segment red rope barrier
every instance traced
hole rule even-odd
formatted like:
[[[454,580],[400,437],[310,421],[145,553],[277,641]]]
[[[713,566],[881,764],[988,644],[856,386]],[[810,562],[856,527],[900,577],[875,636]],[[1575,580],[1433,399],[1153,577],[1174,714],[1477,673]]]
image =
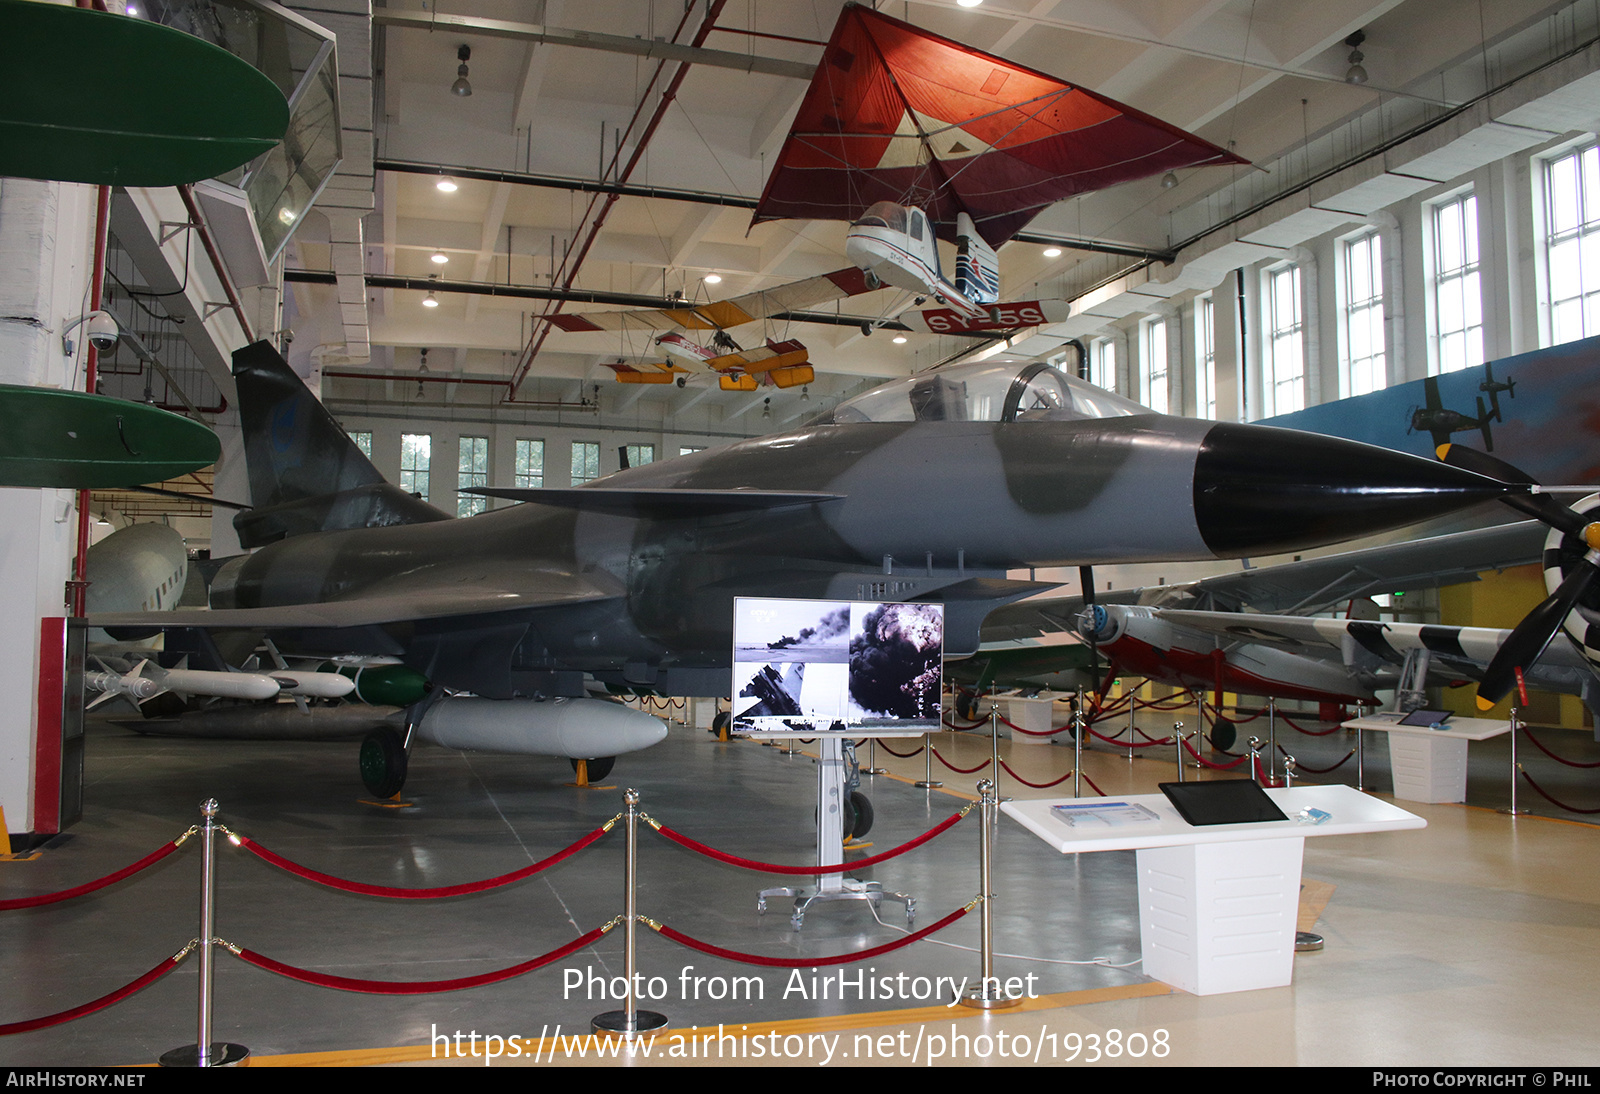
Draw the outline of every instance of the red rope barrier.
[[[1524,770],[1519,768],[1523,776],[1530,785],[1551,803],[1566,811],[1578,814],[1587,815],[1600,814],[1600,808],[1594,809],[1582,809],[1571,807],[1559,801],[1547,792]]]
[[[1043,737],[1048,736],[1054,736],[1066,731],[1068,727],[1064,726],[1044,731],[1032,731],[1016,725],[1005,718],[1000,718],[999,721],[1013,730],[1029,736]]]
[[[901,758],[912,758],[921,753],[924,746],[919,746],[907,753],[902,754],[892,749],[887,743],[886,739],[880,739],[878,743],[880,747],[894,756]]]
[[[957,773],[968,774],[978,772],[989,766],[991,761],[988,758],[976,767],[969,769],[962,769],[952,764],[948,761],[935,749],[933,749],[933,754],[936,759],[947,768],[952,771]]]
[[[160,978],[176,966],[189,951],[187,947],[179,954],[169,957],[132,982],[91,1002],[44,1017],[0,1025],[0,1036],[22,1033],[54,1026],[100,1011],[136,993]]]
[[[510,873],[474,882],[430,888],[405,888],[373,885],[348,881],[304,867],[265,848],[246,837],[235,836],[238,845],[265,861],[303,879],[338,890],[363,895],[400,899],[435,899],[481,892],[500,887],[532,876],[560,862],[595,842],[608,832],[613,821],[589,833],[570,846],[540,861]]]
[[[1320,774],[1325,774],[1336,770],[1350,760],[1356,754],[1353,747],[1342,759],[1330,767],[1324,768],[1318,768],[1307,765],[1296,759],[1296,770]],[[1286,757],[1290,754],[1279,744],[1278,751]]]
[[[1083,777],[1083,781],[1087,782],[1097,795],[1103,797],[1107,796],[1104,791],[1097,786],[1086,773]]]
[[[987,724],[987,721],[980,721],[964,726],[957,725],[950,719],[941,717],[941,723],[956,732],[964,732],[976,729]]]
[[[0,900],[0,911],[5,911],[46,905],[71,899],[106,887],[154,865],[175,851],[187,837],[186,833],[136,862],[102,878],[71,888],[54,893],[31,897]]]
[[[1600,768],[1600,761],[1591,763],[1585,762],[1571,761],[1559,756],[1552,752],[1531,733],[1527,726],[1522,726],[1523,732],[1537,747],[1549,757],[1566,766],[1585,769]]]
[[[1230,770],[1238,766],[1249,757],[1242,757],[1228,764],[1218,764],[1207,760],[1203,757],[1185,739],[1183,746],[1202,766],[1217,770]]]
[[[1044,789],[1058,785],[1072,776],[1073,772],[1069,772],[1058,779],[1045,783],[1036,783],[1030,782],[1019,775],[1006,763],[1002,759],[1000,767],[1018,782],[1025,786],[1036,789]]]
[[[1338,731],[1342,726],[1336,724],[1327,730],[1315,731],[1306,729],[1299,725],[1287,716],[1280,712],[1279,717],[1292,728],[1301,733],[1310,736],[1326,736]]]
[[[1116,738],[1108,737],[1090,729],[1090,735],[1119,748],[1144,748],[1171,744],[1171,739],[1157,740],[1152,739],[1144,743],[1122,741]]]
[[[748,859],[715,849],[647,817],[645,821],[664,837],[690,850],[726,864],[754,871],[790,875],[811,875],[841,873],[887,861],[916,848],[938,836],[965,817],[970,810],[969,806],[920,835],[894,849],[846,864],[825,867],[820,865],[793,866]]]
[[[934,924],[894,942],[852,953],[830,957],[815,957],[796,959],[787,959],[759,956],[726,949],[696,940],[666,925],[645,921],[660,934],[687,947],[706,954],[742,963],[768,967],[805,968],[839,965],[867,960],[904,947],[941,930],[965,915],[969,909],[963,906]]]
[[[553,951],[513,966],[478,975],[447,980],[399,982],[350,978],[318,973],[288,965],[250,950],[224,943],[230,951],[248,964],[301,982],[331,989],[372,994],[399,995],[427,994],[467,989],[508,980],[543,967],[591,944],[610,929],[610,924],[593,930]]]

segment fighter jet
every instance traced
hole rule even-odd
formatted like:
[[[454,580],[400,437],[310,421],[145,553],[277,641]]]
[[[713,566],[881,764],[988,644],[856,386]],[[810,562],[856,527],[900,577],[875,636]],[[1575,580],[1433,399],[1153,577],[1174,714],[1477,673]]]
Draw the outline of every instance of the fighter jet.
[[[267,342],[233,355],[255,509],[235,518],[242,542],[259,550],[224,564],[213,582],[208,627],[269,630],[286,652],[394,656],[436,685],[411,722],[473,707],[445,737],[457,747],[505,747],[561,699],[576,703],[595,685],[675,696],[729,695],[734,597],[944,602],[947,658],[971,655],[990,610],[1050,586],[1007,574],[1030,567],[1237,557],[1289,551],[1364,535],[1532,487],[1356,443],[1279,429],[1162,416],[1039,362],[1019,367],[984,363],[935,370],[875,388],[840,404],[801,428],[622,471],[576,488],[474,490],[521,503],[456,520],[387,483]],[[363,750],[374,771],[403,780],[404,753],[394,741]],[[99,625],[193,626],[194,613],[153,613],[94,620]],[[449,692],[472,692],[475,699],[425,706]],[[643,746],[621,733],[600,748]]]

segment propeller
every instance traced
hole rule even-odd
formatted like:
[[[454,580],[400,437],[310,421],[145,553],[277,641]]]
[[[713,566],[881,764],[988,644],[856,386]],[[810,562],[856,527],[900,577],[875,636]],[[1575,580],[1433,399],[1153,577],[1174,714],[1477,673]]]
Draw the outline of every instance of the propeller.
[[[1503,503],[1539,520],[1566,536],[1576,539],[1584,552],[1554,591],[1519,623],[1488,665],[1477,692],[1478,708],[1488,711],[1514,688],[1518,671],[1526,671],[1541,656],[1576,605],[1600,582],[1600,522],[1595,522],[1546,493],[1504,496]],[[1535,480],[1511,464],[1490,455],[1455,444],[1445,444],[1436,451],[1441,462],[1509,483],[1536,485]],[[1553,536],[1550,547],[1559,546]]]

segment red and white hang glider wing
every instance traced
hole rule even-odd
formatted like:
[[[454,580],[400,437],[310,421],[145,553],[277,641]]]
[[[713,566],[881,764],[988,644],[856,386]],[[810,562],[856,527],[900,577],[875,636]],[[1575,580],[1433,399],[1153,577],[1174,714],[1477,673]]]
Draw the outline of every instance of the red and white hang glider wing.
[[[884,200],[921,206],[943,238],[954,241],[956,213],[966,211],[991,247],[1010,239],[1042,209],[1069,196],[1180,168],[1247,161],[1166,123],[1103,96],[920,29],[855,3],[843,10],[755,212],[753,222],[790,218],[854,220],[872,203]]]
[[[579,332],[630,330],[721,330],[787,312],[805,309],[871,291],[861,270],[852,267],[846,269],[703,305],[673,308],[553,315],[547,320],[562,331]]]

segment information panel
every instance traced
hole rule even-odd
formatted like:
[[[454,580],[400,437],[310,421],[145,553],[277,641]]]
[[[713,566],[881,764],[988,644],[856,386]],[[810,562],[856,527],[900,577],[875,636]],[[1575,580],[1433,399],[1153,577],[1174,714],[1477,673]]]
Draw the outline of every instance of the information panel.
[[[828,730],[919,732],[937,729],[940,721],[944,616],[943,604],[749,598],[735,599],[732,713],[735,730],[809,735]]]

